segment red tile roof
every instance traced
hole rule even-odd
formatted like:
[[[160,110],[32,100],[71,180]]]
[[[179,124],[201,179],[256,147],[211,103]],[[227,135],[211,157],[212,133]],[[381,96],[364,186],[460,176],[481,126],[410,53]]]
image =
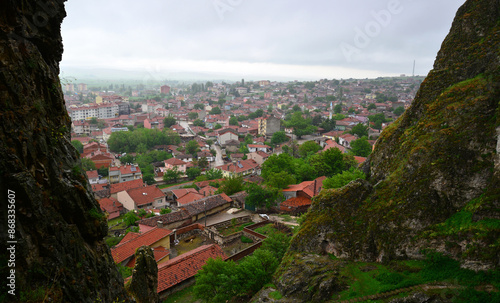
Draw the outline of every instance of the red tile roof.
[[[118,216],[119,216],[119,212],[123,209],[123,205],[115,199],[113,198],[105,198],[98,200],[98,201],[102,210],[107,212],[110,216],[108,219],[112,219]]]
[[[157,199],[165,197],[165,195],[158,187],[154,186],[146,186],[148,187],[144,187],[132,189],[127,190],[128,195],[129,195],[137,206],[152,203]]]
[[[180,207],[180,205],[184,205],[198,200],[204,198],[205,196],[197,192],[191,192],[187,194],[176,200]]]
[[[284,192],[297,192],[301,191],[308,195],[311,198],[318,194],[321,188],[322,188],[322,183],[326,178],[327,177],[323,176],[311,181],[305,181],[299,184],[291,185],[286,189],[281,190]]]
[[[120,183],[115,184],[111,184],[110,189],[110,193],[112,194],[131,189],[142,187],[144,187],[144,184],[142,179],[135,179],[137,180],[128,181]]]
[[[170,255],[170,250],[160,246],[161,247],[152,248],[153,250],[155,260],[157,263],[159,262],[166,257]],[[134,255],[134,257],[125,265],[128,267],[134,268],[136,260]]]
[[[140,236],[142,234],[140,233],[128,232],[116,246],[122,245],[123,244]]]
[[[216,259],[214,258],[221,257],[224,261],[227,257],[219,246],[215,244],[210,245],[205,245],[179,256],[159,265],[158,272],[158,283],[157,292],[160,293],[194,276],[210,258]]]
[[[366,161],[367,158],[358,156],[354,156],[355,159],[358,164],[360,164]]]
[[[215,168],[221,170],[226,171],[232,173],[239,173],[247,171],[259,167],[258,163],[251,159],[250,159],[240,161],[236,164],[225,164],[221,166]]]
[[[291,209],[300,207],[307,206],[311,205],[312,202],[310,198],[300,196],[298,197],[293,197],[281,203],[280,207],[284,207],[289,208]]]
[[[86,171],[86,172],[88,179],[98,178],[98,172],[97,170],[93,170],[91,171]]]
[[[206,186],[206,187],[200,189],[199,191],[202,195],[206,196],[210,196],[215,194],[215,193],[218,189],[214,187],[210,186]]]
[[[178,199],[188,194],[189,193],[197,193],[199,192],[195,190],[197,189],[191,188],[187,188],[185,189],[175,189],[170,191],[176,196],[177,200]]]
[[[141,170],[140,170],[139,166],[135,165],[122,165],[124,166],[116,167],[110,167],[110,171],[120,171],[121,176],[122,175],[131,174],[141,174]]]
[[[136,249],[142,246],[150,246],[159,241],[170,235],[172,231],[160,228],[156,228],[144,233],[139,236],[134,238],[129,241],[122,243],[111,250],[112,256],[116,263],[120,263],[124,261],[134,255]]]

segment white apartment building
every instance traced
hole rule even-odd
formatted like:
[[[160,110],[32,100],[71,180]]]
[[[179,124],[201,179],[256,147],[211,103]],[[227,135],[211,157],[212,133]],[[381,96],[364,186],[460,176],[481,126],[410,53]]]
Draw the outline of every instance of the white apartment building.
[[[85,104],[81,106],[77,107],[76,106],[72,106],[67,110],[72,120],[83,120],[90,119],[94,117],[98,119],[105,119],[114,118],[119,116],[119,105],[115,103],[105,103],[101,104]]]

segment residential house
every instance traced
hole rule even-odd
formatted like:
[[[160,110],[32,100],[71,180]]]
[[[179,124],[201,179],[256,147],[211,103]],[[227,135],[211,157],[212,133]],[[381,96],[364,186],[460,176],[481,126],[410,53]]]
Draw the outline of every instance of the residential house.
[[[143,219],[137,222],[141,231],[144,232],[155,227],[160,227],[170,229],[174,229],[190,225],[191,224],[208,216],[219,213],[231,207],[233,201],[225,194],[218,194],[220,195],[211,196],[198,200],[180,207],[181,210],[158,216]]]
[[[86,156],[82,157],[90,160],[95,164],[96,168],[109,168],[112,164],[114,160],[114,158],[110,153],[106,153],[101,151],[97,151],[86,155]]]
[[[346,153],[347,151],[347,149],[343,146],[337,143],[336,141],[332,140],[327,140],[325,143],[325,145],[322,151],[325,151],[331,148],[338,148],[342,153]]]
[[[252,159],[253,160],[260,165],[262,165],[267,159],[270,155],[266,153],[259,150],[259,151],[249,153],[247,156],[248,156],[248,159]]]
[[[217,142],[222,146],[224,147],[225,146],[227,141],[234,140],[238,140],[238,135],[236,131],[232,129],[225,129],[223,130],[218,132]]]
[[[198,199],[192,199],[195,195],[199,194],[197,190],[193,188],[184,188],[182,189],[177,189],[171,190],[168,194],[169,198],[173,201],[169,203],[176,206],[181,206],[179,205],[189,203]],[[202,197],[198,197],[200,198],[204,197],[200,195]],[[189,194],[189,197],[185,197],[188,196]]]
[[[126,190],[118,193],[117,196],[118,199],[128,211],[132,210],[136,211],[140,209],[156,209],[166,208],[167,206],[165,195],[158,187],[154,186],[148,186],[144,187]]]
[[[193,284],[196,274],[206,263],[210,259],[220,258],[224,261],[227,257],[222,249],[216,244],[202,246],[188,252],[165,262],[158,267],[158,284],[157,291],[160,297],[160,300],[164,300],[170,295],[187,287]]]
[[[117,201],[116,199],[112,198],[105,198],[98,200],[100,207],[102,211],[107,213],[108,214],[107,219],[110,220],[118,217],[122,214],[124,213],[124,209],[123,204]]]
[[[230,141],[226,141],[224,146],[227,152],[229,152],[234,153],[238,151],[240,146],[240,142],[237,140],[228,140]]]
[[[120,166],[112,167],[109,168],[109,177],[110,183],[119,183],[133,180],[142,179],[142,173],[139,166],[135,164],[131,164],[129,165],[124,165]]]
[[[247,146],[250,152],[251,153],[259,151],[266,153],[272,152],[271,151],[271,147],[266,145],[260,144],[248,144]]]
[[[197,153],[197,158],[199,159],[206,158],[209,163],[215,161],[215,156],[212,155],[212,153],[206,150],[205,150]]]
[[[134,179],[136,180],[127,181],[110,185],[110,195],[111,197],[116,199],[118,198],[117,194],[120,192],[136,188],[144,187],[144,184],[142,179]]]
[[[251,159],[246,159],[248,160],[244,160],[229,164],[225,164],[221,166],[215,168],[222,171],[224,177],[237,176],[243,176],[251,174],[256,174],[260,175],[260,168],[259,164],[255,161]]]
[[[153,249],[156,261],[160,264],[169,260],[170,248],[170,237],[173,231],[161,228],[154,228],[143,233],[137,233],[129,232],[118,245],[111,249],[111,252],[114,262],[121,265],[133,268],[135,264],[135,251],[140,247],[147,246]]]
[[[188,163],[183,161],[179,159],[174,158],[170,158],[170,159],[164,161],[165,165],[165,170],[172,170],[176,168],[179,171],[185,173],[186,171],[186,167]]]
[[[88,178],[90,184],[98,184],[99,180],[98,170],[93,170],[91,171],[86,171],[86,174]]]
[[[323,185],[323,181],[327,178],[323,176],[316,179],[312,181],[305,181],[299,184],[294,185],[290,185],[287,189],[281,190],[286,200],[280,204],[280,211],[294,214],[305,213],[312,203],[312,198],[317,195],[321,190]]]
[[[358,139],[358,137],[354,135],[350,134],[345,134],[339,137],[339,144],[345,147],[350,148],[350,143],[353,141]]]

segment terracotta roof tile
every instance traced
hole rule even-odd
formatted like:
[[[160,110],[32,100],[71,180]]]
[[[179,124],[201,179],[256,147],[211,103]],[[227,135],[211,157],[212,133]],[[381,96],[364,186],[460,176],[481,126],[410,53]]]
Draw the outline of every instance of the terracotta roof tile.
[[[111,194],[117,193],[123,191],[125,191],[131,189],[142,187],[144,187],[144,184],[142,179],[135,179],[137,180],[128,181],[115,184],[111,184],[110,189]]]
[[[216,244],[205,245],[179,256],[159,265],[158,272],[158,283],[157,292],[160,293],[194,276],[202,267],[206,263],[208,259],[220,257],[224,260],[227,258],[222,249]]]
[[[86,172],[88,179],[97,178],[98,178],[98,172],[97,170],[94,170],[90,171],[86,171]]]
[[[204,195],[197,192],[189,192],[189,193],[177,199],[177,203],[180,205],[183,205],[196,201],[205,197]]]
[[[283,207],[294,208],[311,205],[312,202],[310,198],[300,196],[298,197],[293,197],[281,203],[282,208]]]
[[[150,246],[164,238],[168,236],[172,231],[160,228],[156,228],[144,233],[137,237],[132,238],[131,240],[123,243],[117,246],[111,250],[112,256],[116,263],[120,263],[133,256],[137,248],[145,245]]]
[[[148,187],[144,187],[132,189],[127,190],[128,195],[131,197],[137,206],[152,203],[157,199],[165,197],[165,195],[158,187],[154,186],[146,186]]]

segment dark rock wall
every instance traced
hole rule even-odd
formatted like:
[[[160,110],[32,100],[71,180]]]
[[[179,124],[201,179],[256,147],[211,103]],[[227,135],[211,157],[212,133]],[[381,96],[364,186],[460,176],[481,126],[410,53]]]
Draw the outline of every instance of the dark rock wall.
[[[433,69],[423,83],[412,105],[399,120],[384,130],[363,170],[367,173],[367,181],[357,181],[341,189],[324,191],[315,200],[302,229],[292,242],[290,250],[295,252],[330,253],[338,257],[354,260],[380,261],[422,257],[422,249],[430,248],[450,255],[462,261],[464,266],[475,269],[498,268],[500,264],[499,253],[500,165],[500,52],[500,0],[469,0],[458,11],[451,29],[438,54]]]
[[[79,166],[78,154],[70,142],[70,120],[66,111],[58,75],[63,50],[60,26],[65,15],[64,0],[0,0],[0,69],[0,184],[2,221],[0,233],[2,246],[7,243],[7,195],[9,191],[15,193],[16,225],[15,230],[15,244],[16,296],[8,295],[2,298],[8,301],[21,300],[67,302],[107,302],[128,300],[123,285],[123,281],[115,266],[109,250],[102,238],[107,234],[106,220],[90,191],[87,179]],[[7,262],[6,249],[2,247],[2,278],[6,277]],[[2,283],[2,296],[4,291],[6,283]]]

